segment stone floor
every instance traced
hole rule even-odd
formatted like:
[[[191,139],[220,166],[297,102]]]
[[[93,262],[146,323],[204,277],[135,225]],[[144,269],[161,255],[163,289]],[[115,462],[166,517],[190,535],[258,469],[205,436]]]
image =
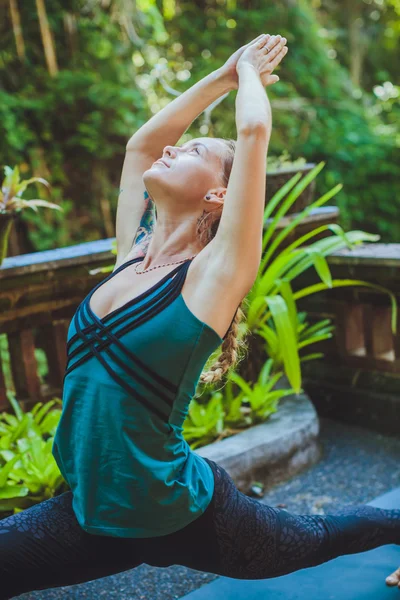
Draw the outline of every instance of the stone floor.
[[[346,504],[365,503],[382,494],[400,486],[400,437],[391,437],[361,428],[347,425],[328,419],[322,418],[320,440],[323,451],[321,461],[288,481],[282,483],[267,491],[261,501],[272,506],[280,505],[292,512],[315,514],[326,514],[334,507]],[[204,584],[218,577],[213,574],[205,573],[178,566],[159,568],[143,565],[127,572],[79,585],[23,594],[18,597],[22,600],[37,600],[82,599],[93,600],[104,597],[108,600],[167,600],[178,599]]]

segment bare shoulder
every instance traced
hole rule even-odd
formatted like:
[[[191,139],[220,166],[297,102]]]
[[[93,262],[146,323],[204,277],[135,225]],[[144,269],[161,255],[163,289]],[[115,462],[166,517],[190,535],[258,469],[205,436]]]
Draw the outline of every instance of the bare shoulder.
[[[182,296],[187,306],[197,318],[209,325],[223,338],[239,306],[252,287],[248,279],[237,276],[223,268],[223,258],[215,256],[214,239],[196,256],[189,267],[184,285],[182,289]]]

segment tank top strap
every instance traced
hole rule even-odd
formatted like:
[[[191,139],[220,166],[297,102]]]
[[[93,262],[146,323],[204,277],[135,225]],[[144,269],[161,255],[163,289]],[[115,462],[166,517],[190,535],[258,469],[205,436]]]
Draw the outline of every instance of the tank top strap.
[[[175,290],[179,292],[180,293],[186,280],[187,272],[193,260],[193,258],[191,258],[182,263],[182,265],[178,268],[178,272],[174,278],[174,280],[176,285]]]

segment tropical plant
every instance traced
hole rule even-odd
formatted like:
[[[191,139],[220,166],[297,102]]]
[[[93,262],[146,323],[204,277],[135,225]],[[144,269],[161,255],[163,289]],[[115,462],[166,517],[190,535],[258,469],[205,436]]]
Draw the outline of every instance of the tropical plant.
[[[289,168],[301,167],[305,165],[308,161],[303,157],[299,157],[293,161],[290,157],[290,153],[285,148],[279,156],[274,156],[268,155],[267,164],[267,172],[282,169]]]
[[[0,512],[18,512],[36,503],[54,496],[55,492],[66,483],[59,470],[52,453],[52,449],[55,432],[61,415],[61,408],[51,408],[56,404],[61,404],[61,400],[56,398],[44,404],[40,402],[36,403],[32,410],[25,413],[12,393],[8,390],[7,394],[15,415],[4,412],[0,415],[0,459],[2,463],[0,467]]]
[[[182,427],[182,433],[184,438],[192,449],[208,444],[223,436],[224,428],[224,413],[222,401],[222,392],[214,392],[211,396],[207,403],[200,403],[193,397],[188,408],[188,413]]]
[[[48,202],[42,199],[36,199],[26,200],[21,198],[22,194],[28,186],[35,182],[42,183],[50,188],[48,181],[40,177],[35,177],[25,180],[20,179],[19,167],[15,165],[14,169],[6,165],[4,168],[5,176],[0,193],[0,214],[15,211],[18,209],[31,208],[37,213],[37,206],[43,206],[56,209],[62,211],[62,208],[53,203]]]
[[[230,436],[241,431],[245,428],[264,422],[270,415],[277,411],[277,407],[280,399],[294,393],[294,389],[273,389],[283,375],[282,371],[274,374],[271,373],[273,361],[270,357],[261,370],[257,381],[253,384],[249,384],[237,373],[231,372],[227,383],[224,388],[224,394],[220,391],[213,391],[207,403],[200,403],[194,397],[190,403],[187,416],[183,424],[183,434],[192,449]],[[233,382],[240,388],[239,393],[233,392]]]
[[[324,289],[345,286],[366,286],[389,294],[392,307],[392,332],[396,333],[397,323],[397,306],[394,294],[385,288],[362,280],[344,279],[333,279],[325,257],[330,254],[345,247],[352,248],[366,241],[372,242],[379,240],[380,236],[356,230],[345,233],[339,225],[335,224],[322,225],[302,236],[283,249],[278,249],[285,239],[300,222],[315,208],[324,204],[341,189],[342,185],[338,184],[302,211],[272,240],[277,224],[307,185],[315,178],[326,164],[322,161],[299,182],[302,173],[298,173],[276,192],[267,205],[264,212],[264,222],[277,207],[276,213],[269,223],[263,236],[262,248],[263,254],[257,279],[246,298],[248,304],[246,323],[249,330],[267,340],[266,351],[271,344],[271,326],[267,324],[272,320],[279,341],[275,340],[275,344],[279,344],[284,369],[291,385],[298,394],[301,388],[301,376],[298,340],[296,331],[298,322],[296,300]],[[322,282],[293,292],[291,284],[295,278],[313,266]],[[307,246],[302,246],[308,241],[325,231],[330,231],[332,235],[314,242]]]
[[[25,180],[20,180],[20,174],[19,167],[15,165],[14,169],[6,165],[4,168],[5,175],[0,192],[0,266],[6,255],[9,236],[13,222],[12,217],[25,208],[31,208],[36,212],[38,212],[37,206],[41,206],[55,209],[63,212],[63,209],[57,205],[41,199],[36,199],[26,200],[21,197],[26,188],[34,182],[41,183],[50,188],[50,184],[46,180],[40,177],[35,177]]]
[[[311,360],[322,358],[325,355],[321,352],[300,355],[302,349],[318,342],[331,338],[335,326],[331,324],[331,319],[323,319],[311,325],[307,322],[307,312],[289,311],[289,315],[295,336],[300,363]],[[278,335],[272,318],[268,320],[268,324],[261,324],[258,330],[258,335],[262,337],[265,341],[265,348],[269,357],[273,359],[273,372],[277,369],[282,369],[284,365],[283,356],[285,346],[284,339]]]
[[[274,389],[283,375],[282,370],[272,374],[273,359],[269,358],[265,363],[259,374],[258,379],[254,384],[250,384],[236,372],[230,373],[230,380],[237,384],[241,390],[241,394],[239,394],[240,404],[238,399],[231,403],[230,410],[227,415],[227,421],[231,422],[232,419],[235,424],[243,423],[248,426],[255,425],[264,421],[273,413],[277,412],[277,407],[279,402],[283,397],[294,394],[295,390],[291,388],[285,389]]]

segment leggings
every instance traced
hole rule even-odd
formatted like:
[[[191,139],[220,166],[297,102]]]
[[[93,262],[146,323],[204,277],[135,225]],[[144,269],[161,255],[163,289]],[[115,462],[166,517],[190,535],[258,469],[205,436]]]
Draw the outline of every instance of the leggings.
[[[365,505],[348,506],[335,514],[321,515],[299,515],[263,504],[239,491],[231,477],[220,465],[209,459],[205,459],[213,470],[215,485],[214,496],[203,514],[184,528],[167,535],[149,538],[126,538],[88,534],[80,527],[72,508],[72,492],[68,491],[1,520],[0,525],[0,599],[5,600],[25,592],[78,584],[129,570],[143,563],[158,567],[177,565],[237,579],[268,579],[324,563],[341,555],[359,553],[387,544],[400,544],[400,510],[382,509]]]

